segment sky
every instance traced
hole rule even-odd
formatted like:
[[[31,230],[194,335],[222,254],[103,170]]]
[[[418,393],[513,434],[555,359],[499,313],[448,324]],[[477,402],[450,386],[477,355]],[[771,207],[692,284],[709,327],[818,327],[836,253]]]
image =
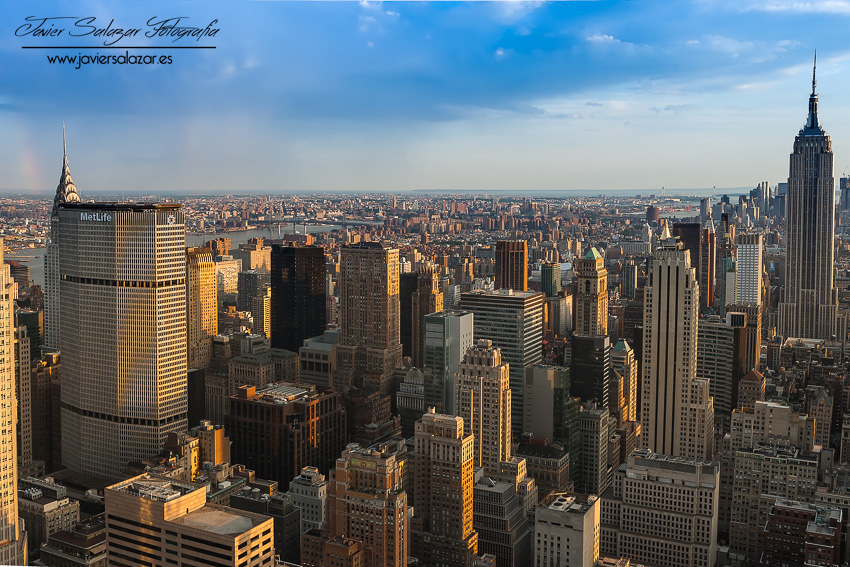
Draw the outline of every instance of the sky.
[[[641,190],[750,187],[765,179],[773,185],[786,179],[793,138],[805,122],[814,50],[818,51],[817,80],[821,123],[832,138],[837,177],[850,167],[850,45],[846,40],[850,17],[850,0],[653,0],[562,2],[479,2],[99,1],[68,2],[5,2],[0,36],[0,191],[45,194],[55,191],[62,164],[62,122],[66,124],[69,164],[79,193],[205,194],[346,191],[514,191]],[[171,64],[50,64],[47,56],[125,55],[125,49],[100,49],[111,37],[67,37],[77,20],[88,16],[97,28],[142,28],[136,38],[120,38],[113,46],[212,46],[216,49],[128,50],[130,55],[171,55]],[[204,28],[215,19],[216,36],[197,39],[144,38],[148,21],[182,16],[181,25]],[[20,35],[27,17],[68,17],[61,37]],[[55,49],[67,45],[98,49]]]

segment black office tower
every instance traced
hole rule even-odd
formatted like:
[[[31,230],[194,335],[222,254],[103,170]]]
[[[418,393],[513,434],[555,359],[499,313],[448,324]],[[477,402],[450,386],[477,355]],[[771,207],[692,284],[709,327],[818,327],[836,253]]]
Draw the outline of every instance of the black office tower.
[[[417,291],[418,273],[416,272],[400,273],[399,282],[400,326],[400,339],[402,346],[402,357],[413,357],[413,340],[412,317],[413,294]]]
[[[326,327],[326,275],[324,251],[321,247],[311,246],[291,246],[273,245],[271,256],[271,343],[273,348],[285,349],[297,353],[305,339],[322,335]]]
[[[577,335],[572,338],[571,350],[572,360],[570,368],[570,392],[572,396],[580,398],[583,402],[596,401],[598,406],[603,408],[608,407],[608,402],[611,368],[610,354],[611,348],[609,336],[583,336]]]

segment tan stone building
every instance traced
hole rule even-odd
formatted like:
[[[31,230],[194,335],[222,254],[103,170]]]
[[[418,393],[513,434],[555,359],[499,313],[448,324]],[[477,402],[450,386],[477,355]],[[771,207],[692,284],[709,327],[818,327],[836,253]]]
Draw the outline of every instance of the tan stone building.
[[[464,420],[465,432],[474,435],[475,443],[473,464],[477,467],[483,467],[486,475],[497,475],[501,462],[510,459],[511,445],[511,391],[509,381],[509,365],[502,362],[500,349],[493,346],[492,341],[480,339],[475,346],[466,353],[463,362],[459,364],[456,376],[457,390],[457,413]]]
[[[425,316],[434,313],[443,311],[444,305],[444,297],[441,289],[440,272],[437,266],[429,262],[420,266],[417,281],[417,287],[411,297],[412,309],[412,314],[400,314],[404,317],[411,316],[412,346],[412,359],[414,367],[423,368],[424,359]]]
[[[345,394],[351,387],[374,386],[384,394],[390,393],[394,385],[392,379],[393,371],[402,364],[402,346],[400,340],[399,265],[399,250],[385,247],[379,243],[368,242],[343,247],[340,256],[340,320],[341,336],[337,351],[337,367],[334,377],[334,385]]]
[[[342,535],[362,542],[364,555],[363,567],[406,567],[408,559],[408,504],[407,495],[403,488],[403,470],[393,451],[384,451],[390,446],[368,449],[352,444],[345,449],[330,474],[328,489],[328,533],[331,537]]]
[[[145,474],[109,486],[105,490],[108,565],[116,567],[157,566],[178,565],[204,567],[208,566],[257,567],[274,565],[274,544],[273,521],[271,517],[206,503],[206,486]]]
[[[730,528],[730,550],[743,554],[751,561],[758,561],[763,550],[764,527],[776,496],[796,500],[807,500],[814,496],[818,479],[818,456],[804,453],[791,445],[776,445],[757,443],[754,448],[740,449],[735,452],[735,459],[731,501]]]
[[[252,307],[251,307],[254,325],[252,329],[254,333],[260,334],[267,338],[271,338],[271,286],[265,286],[261,292],[252,299]]]
[[[543,499],[536,509],[533,548],[533,565],[565,567],[583,567],[594,565],[599,558],[600,552],[600,517],[601,499],[594,495],[590,496],[560,492],[553,492]]]
[[[713,567],[717,550],[717,511],[719,492],[719,464],[655,454],[646,450],[636,450],[616,473],[612,486],[602,495],[601,516],[601,554],[610,557],[629,557],[633,562],[661,567]]]
[[[658,247],[654,254],[649,281],[644,289],[644,329],[641,428],[640,447],[661,454],[703,460],[714,459],[714,414],[713,401],[709,394],[709,381],[696,378],[697,339],[699,303],[699,286],[689,253],[676,238],[672,238],[666,224]]]
[[[4,433],[0,440],[0,564],[27,564],[26,534],[18,514],[17,481],[18,476],[16,443],[15,434],[17,421],[15,355],[14,301],[16,285],[11,276],[10,268],[3,260],[3,239],[0,239],[0,393],[7,402],[0,406],[0,420],[5,426]]]
[[[464,420],[460,417],[434,413],[432,409],[416,423],[414,464],[415,484],[414,517],[412,521],[411,536],[412,555],[426,564],[440,564],[455,567],[468,567],[478,552],[478,535],[473,526],[473,479],[474,443],[473,434],[464,431]]]
[[[602,336],[608,334],[608,304],[607,271],[604,264],[604,258],[595,248],[591,248],[582,258],[575,261],[576,289],[574,298],[575,308],[575,326],[574,333],[587,336]]]
[[[218,303],[216,269],[210,248],[186,248],[186,303],[187,315],[186,320],[188,349],[188,368],[209,368],[212,355],[212,337],[218,333]]]
[[[613,347],[611,351],[611,369],[620,375],[622,393],[625,404],[625,412],[621,412],[619,421],[621,424],[628,421],[633,422],[638,420],[638,395],[639,382],[637,361],[634,350],[627,341],[620,339]]]

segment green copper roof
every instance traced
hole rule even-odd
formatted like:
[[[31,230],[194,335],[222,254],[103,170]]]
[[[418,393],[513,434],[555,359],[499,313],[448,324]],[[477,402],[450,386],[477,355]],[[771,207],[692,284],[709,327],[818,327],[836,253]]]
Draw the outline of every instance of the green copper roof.
[[[604,258],[598,251],[595,247],[591,247],[589,251],[582,257],[585,259],[600,260]]]
[[[615,344],[615,345],[612,350],[617,351],[624,351],[631,350],[631,348],[625,340],[621,339]]]

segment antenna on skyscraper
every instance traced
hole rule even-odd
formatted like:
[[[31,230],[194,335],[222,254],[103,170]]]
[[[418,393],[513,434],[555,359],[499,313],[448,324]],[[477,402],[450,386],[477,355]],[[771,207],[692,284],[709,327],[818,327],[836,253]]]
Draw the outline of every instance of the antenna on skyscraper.
[[[812,94],[815,94],[816,88],[816,50],[815,48],[814,55],[813,71],[812,88]]]

